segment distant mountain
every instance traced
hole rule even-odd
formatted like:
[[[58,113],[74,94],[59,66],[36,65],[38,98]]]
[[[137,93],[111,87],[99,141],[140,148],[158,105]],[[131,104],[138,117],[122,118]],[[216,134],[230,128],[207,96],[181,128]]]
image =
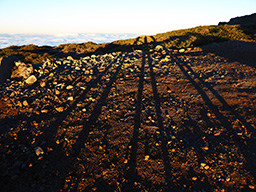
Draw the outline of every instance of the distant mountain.
[[[223,24],[234,25],[242,25],[255,24],[256,26],[256,13],[252,13],[254,14],[242,16],[233,18],[231,18],[229,22],[220,22],[219,25],[225,25]]]

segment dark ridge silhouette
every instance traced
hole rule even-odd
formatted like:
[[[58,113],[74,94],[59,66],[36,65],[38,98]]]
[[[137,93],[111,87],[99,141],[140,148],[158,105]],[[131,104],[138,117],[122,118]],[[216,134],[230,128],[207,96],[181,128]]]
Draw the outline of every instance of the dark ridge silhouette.
[[[223,24],[232,25],[246,25],[251,24],[256,25],[256,13],[252,13],[254,14],[242,16],[233,18],[230,19],[229,22],[220,22],[219,25],[225,25]]]

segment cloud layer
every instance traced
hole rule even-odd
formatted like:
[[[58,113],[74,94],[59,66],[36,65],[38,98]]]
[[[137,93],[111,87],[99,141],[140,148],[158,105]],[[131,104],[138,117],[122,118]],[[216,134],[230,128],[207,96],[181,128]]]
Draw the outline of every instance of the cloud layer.
[[[70,34],[57,34],[53,35],[37,34],[0,34],[0,48],[3,48],[8,47],[14,45],[23,45],[34,44],[40,46],[46,45],[51,46],[57,46],[61,44],[74,43],[82,43],[86,42],[91,41],[95,43],[106,43],[121,39],[126,39],[133,38],[139,36],[138,34],[114,34],[86,33],[72,33]]]

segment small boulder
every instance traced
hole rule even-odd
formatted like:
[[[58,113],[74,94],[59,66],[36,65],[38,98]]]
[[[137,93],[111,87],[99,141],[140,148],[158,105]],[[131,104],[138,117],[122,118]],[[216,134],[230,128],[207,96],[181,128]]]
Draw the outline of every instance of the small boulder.
[[[34,84],[37,80],[37,78],[33,75],[32,75],[26,79],[25,82],[29,85],[30,85]]]
[[[10,78],[12,73],[13,67],[14,69],[15,64],[14,62],[19,60],[16,56],[10,55],[12,56],[5,56],[0,58],[0,83],[2,83],[6,81],[6,79]]]
[[[15,62],[15,66],[16,65],[13,70],[12,73],[11,78],[21,78],[25,80],[30,77],[33,72],[33,66],[30,64],[26,64],[22,62],[18,61],[20,62]]]

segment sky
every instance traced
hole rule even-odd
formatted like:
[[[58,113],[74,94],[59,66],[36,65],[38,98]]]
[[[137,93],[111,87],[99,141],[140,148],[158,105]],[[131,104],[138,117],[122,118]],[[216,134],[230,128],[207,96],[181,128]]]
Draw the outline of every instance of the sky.
[[[124,1],[120,0],[43,0],[0,0],[0,33],[38,33],[42,34],[71,33],[134,33],[144,35],[152,35],[158,33],[204,25],[216,25],[221,21],[228,21],[233,17],[251,14],[256,12],[256,0],[216,0],[212,1],[202,0],[131,0]]]

